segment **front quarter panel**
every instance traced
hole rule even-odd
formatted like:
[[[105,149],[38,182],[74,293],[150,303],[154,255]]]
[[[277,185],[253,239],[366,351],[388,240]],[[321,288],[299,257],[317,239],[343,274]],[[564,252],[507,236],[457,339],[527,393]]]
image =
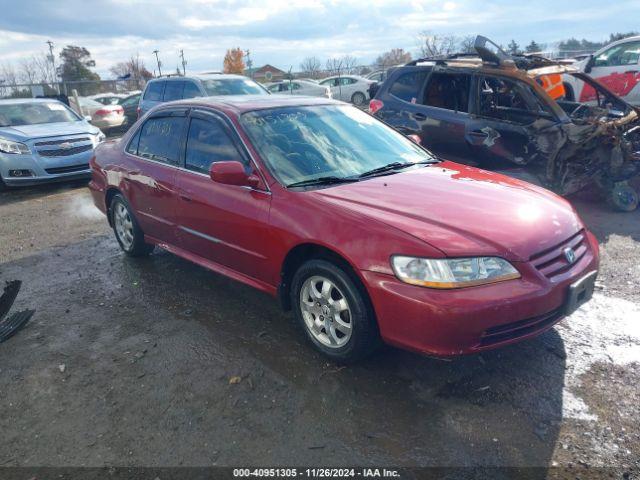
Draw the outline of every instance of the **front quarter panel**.
[[[319,245],[329,249],[346,259],[357,273],[366,270],[393,275],[390,263],[390,255],[400,252],[408,255],[442,257],[442,252],[415,237],[362,214],[357,211],[331,204],[312,191],[303,192],[289,191],[278,186],[273,195],[270,219],[272,230],[274,250],[271,254],[275,265],[282,265],[288,252],[298,245],[307,243]],[[271,272],[273,284],[279,283],[280,268]]]

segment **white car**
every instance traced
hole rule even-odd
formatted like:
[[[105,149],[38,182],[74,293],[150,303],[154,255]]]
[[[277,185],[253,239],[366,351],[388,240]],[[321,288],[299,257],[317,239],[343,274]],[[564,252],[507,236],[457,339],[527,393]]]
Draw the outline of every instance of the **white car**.
[[[74,97],[69,97],[70,107],[82,116],[86,117],[90,117],[90,123],[104,131],[116,128],[121,127],[125,121],[124,110],[122,106],[118,105],[105,105],[86,97],[78,97],[79,105],[77,105]]]
[[[121,99],[126,97],[127,95],[111,93],[101,93],[103,94],[98,94],[87,97],[85,97],[98,102],[104,105],[118,104]]]
[[[329,98],[332,98],[330,87],[322,86],[317,83],[304,80],[287,80],[279,82],[273,83],[267,86],[267,88],[271,93],[278,94],[290,94],[294,95],[317,96]]]
[[[337,76],[325,78],[319,82],[320,85],[330,87],[331,93],[334,99],[350,102],[357,106],[364,106],[369,98],[369,88],[373,81],[356,75],[346,75],[344,76]]]
[[[590,75],[618,95],[633,105],[640,105],[640,35],[623,39],[612,43],[595,52],[594,54],[572,64],[572,66]],[[569,76],[565,76],[564,80],[567,99],[582,102],[596,101],[596,94],[593,88]]]

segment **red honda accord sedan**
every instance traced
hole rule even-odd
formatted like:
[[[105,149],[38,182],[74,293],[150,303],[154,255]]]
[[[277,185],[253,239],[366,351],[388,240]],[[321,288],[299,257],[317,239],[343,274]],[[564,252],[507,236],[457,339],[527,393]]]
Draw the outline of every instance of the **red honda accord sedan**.
[[[477,352],[532,337],[546,330],[591,297],[599,264],[598,243],[567,201],[539,187],[494,173],[440,160],[409,139],[359,109],[328,99],[276,96],[201,98],[164,104],[144,115],[123,138],[100,145],[91,164],[93,174],[90,186],[96,205],[105,213],[123,251],[131,256],[146,255],[158,246],[195,263],[278,297],[285,309],[293,309],[297,321],[314,347],[337,361],[356,360],[373,351],[381,341],[421,353],[444,356]]]

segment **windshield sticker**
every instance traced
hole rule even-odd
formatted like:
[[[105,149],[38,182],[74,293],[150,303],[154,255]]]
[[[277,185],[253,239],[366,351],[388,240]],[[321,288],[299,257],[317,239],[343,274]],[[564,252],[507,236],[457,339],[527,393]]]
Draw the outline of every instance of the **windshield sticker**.
[[[52,104],[47,104],[47,107],[50,109],[48,110],[57,111],[65,111],[66,109],[62,104],[58,104],[50,103]]]

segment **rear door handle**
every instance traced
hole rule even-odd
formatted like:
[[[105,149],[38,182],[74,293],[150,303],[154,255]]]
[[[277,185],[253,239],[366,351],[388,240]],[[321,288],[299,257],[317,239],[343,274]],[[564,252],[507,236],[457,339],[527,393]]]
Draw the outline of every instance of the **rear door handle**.
[[[414,119],[421,121],[423,121],[427,119],[427,117],[425,114],[419,113],[414,113],[413,115]]]
[[[180,194],[180,199],[181,199],[187,202],[191,202],[192,200],[192,198],[182,194]]]

